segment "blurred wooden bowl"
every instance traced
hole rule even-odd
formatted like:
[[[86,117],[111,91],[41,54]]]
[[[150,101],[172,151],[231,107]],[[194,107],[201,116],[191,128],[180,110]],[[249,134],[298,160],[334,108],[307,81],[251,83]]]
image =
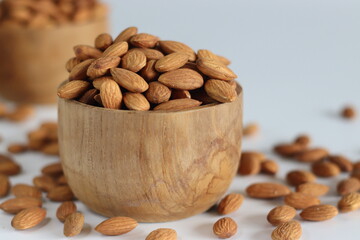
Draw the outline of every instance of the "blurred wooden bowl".
[[[47,104],[48,103],[56,103],[57,98],[56,89],[64,79],[68,78],[68,74],[65,68],[65,64],[69,58],[74,57],[73,47],[78,44],[84,44],[93,45],[97,35],[108,31],[108,20],[105,18],[82,24],[66,25],[51,29],[35,29],[4,27],[0,28],[0,96],[10,100],[18,102]]]
[[[141,222],[160,222],[176,220],[192,216],[204,212],[216,203],[227,190],[237,171],[241,152],[242,126],[242,89],[238,86],[239,97],[234,102],[222,104],[211,104],[188,110],[171,112],[157,111],[140,112],[124,110],[112,110],[83,104],[73,100],[59,99],[59,131],[60,153],[64,172],[69,184],[77,198],[94,211],[108,217],[115,216],[126,216],[134,218]]]

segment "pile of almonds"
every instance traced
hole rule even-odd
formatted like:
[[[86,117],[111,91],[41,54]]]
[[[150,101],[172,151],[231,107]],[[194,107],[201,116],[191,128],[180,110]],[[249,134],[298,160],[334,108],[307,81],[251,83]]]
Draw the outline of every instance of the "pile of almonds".
[[[96,0],[4,0],[0,2],[0,27],[6,26],[36,28],[50,28],[64,24],[85,22],[103,18],[107,12],[107,7]]]
[[[137,27],[129,27],[122,32],[114,39],[108,34],[100,34],[95,41],[95,46],[79,45],[74,47],[75,56],[67,62],[66,67],[69,72],[69,81],[61,86],[58,90],[58,96],[67,99],[74,99],[86,104],[113,109],[124,109],[141,111],[154,110],[179,110],[197,107],[202,104],[232,102],[237,98],[236,85],[235,80],[238,76],[227,66],[230,61],[207,50],[200,50],[196,53],[188,46],[180,42],[159,40],[156,36],[145,33],[138,33]]]

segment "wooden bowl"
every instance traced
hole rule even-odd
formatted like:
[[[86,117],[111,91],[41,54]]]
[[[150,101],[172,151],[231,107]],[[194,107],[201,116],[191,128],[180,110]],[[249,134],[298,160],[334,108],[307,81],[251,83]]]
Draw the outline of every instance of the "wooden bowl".
[[[161,111],[140,112],[124,110],[113,110],[86,105],[72,100],[59,99],[59,132],[60,152],[64,173],[76,197],[94,211],[108,217],[115,216],[126,216],[131,217],[141,222],[161,222],[181,219],[204,212],[216,203],[227,190],[237,171],[241,152],[242,126],[242,89],[238,86],[239,97],[233,102],[229,103],[208,105],[191,110],[167,112]]]
[[[68,78],[68,74],[65,68],[65,64],[69,58],[74,57],[73,47],[78,44],[86,44],[93,45],[96,37],[99,33],[107,32],[108,26],[106,17],[88,23],[72,25],[66,25],[51,29],[36,29],[16,28],[6,27],[0,28],[0,95],[5,98],[18,102],[35,103],[57,103],[56,90],[59,85],[64,79]]]

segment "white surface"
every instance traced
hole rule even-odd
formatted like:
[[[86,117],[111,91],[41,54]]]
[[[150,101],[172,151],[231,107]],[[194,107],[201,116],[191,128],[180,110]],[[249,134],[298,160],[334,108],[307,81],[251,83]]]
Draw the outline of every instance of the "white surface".
[[[339,110],[345,103],[352,103],[360,108],[359,92],[360,88],[360,32],[360,2],[356,0],[304,0],[300,1],[278,0],[231,0],[216,1],[204,0],[183,0],[179,1],[157,0],[150,1],[144,0],[125,1],[111,0],[112,8],[113,34],[126,27],[132,25],[138,26],[142,32],[154,33],[164,39],[184,41],[195,49],[208,48],[233,60],[232,67],[238,74],[245,91],[245,122],[256,121],[261,124],[261,136],[243,141],[245,150],[253,149],[265,152],[270,158],[280,161],[281,171],[277,178],[264,176],[250,177],[236,177],[229,192],[242,192],[251,183],[261,181],[280,181],[288,170],[296,168],[308,169],[308,166],[280,159],[271,153],[271,149],[274,144],[283,141],[290,141],[296,134],[304,132],[311,134],[314,140],[314,145],[328,147],[334,153],[345,154],[353,160],[360,160],[359,136],[360,132],[360,119],[350,122],[346,122],[337,116]],[[270,239],[271,230],[275,229],[266,222],[267,212],[277,204],[281,204],[280,200],[268,201],[246,199],[240,210],[230,216],[238,223],[239,231],[232,239]],[[118,237],[106,237],[106,239],[144,239],[149,232],[160,227],[175,228],[181,240],[188,239],[202,240],[216,239],[212,233],[212,224],[221,217],[211,213],[205,213],[194,217],[180,221],[160,224],[143,224],[128,234]],[[320,239],[335,240],[357,240],[360,235],[360,211],[347,214],[341,214],[332,220],[318,223],[302,222],[303,230],[303,240],[316,240]],[[44,225],[28,231],[15,231],[10,226],[11,216],[0,212],[0,239],[62,239],[62,225],[55,217],[57,203],[46,202],[44,206],[48,209],[49,221]],[[0,121],[0,134],[5,140],[0,145],[0,151],[4,152],[7,144],[25,140],[25,130],[34,129],[43,119],[56,119],[56,107],[43,107],[38,109],[36,117],[21,125]],[[42,166],[57,160],[35,153],[13,156],[24,167],[24,174],[11,178],[12,184],[28,182],[39,172]],[[78,203],[79,208],[85,215],[88,230],[73,239],[100,239],[100,235],[92,229],[105,218],[89,212],[84,206]],[[338,180],[347,177],[343,175],[333,179],[320,181],[331,185],[333,188],[329,196],[321,198],[324,203],[336,204],[339,198],[335,194],[335,186]]]

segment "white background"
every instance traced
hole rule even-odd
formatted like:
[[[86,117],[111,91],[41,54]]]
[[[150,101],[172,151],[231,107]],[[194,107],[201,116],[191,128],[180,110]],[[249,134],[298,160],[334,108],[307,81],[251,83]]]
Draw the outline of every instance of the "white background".
[[[243,85],[245,94],[245,122],[256,121],[261,125],[261,134],[254,138],[244,140],[244,149],[263,151],[268,157],[279,161],[282,169],[276,178],[263,176],[251,177],[236,177],[229,191],[242,193],[250,183],[258,181],[281,181],[288,170],[298,168],[308,169],[308,166],[280,159],[271,153],[271,148],[275,143],[292,140],[298,133],[307,132],[314,138],[314,146],[324,146],[330,149],[332,153],[341,153],[356,161],[360,161],[360,119],[348,122],[338,117],[338,113],[342,106],[349,103],[360,108],[359,94],[360,90],[360,2],[356,0],[228,0],[181,0],[176,1],[162,0],[134,0],[130,1],[108,0],[112,7],[112,32],[114,36],[127,26],[138,26],[141,32],[148,32],[159,36],[163,39],[183,41],[195,49],[205,48],[227,57],[233,61],[231,66],[239,76],[238,81]],[[266,213],[277,204],[281,204],[280,200],[269,201],[246,199],[240,210],[230,215],[238,224],[239,232],[231,239],[269,239],[273,227],[266,222]],[[109,237],[105,239],[144,239],[149,232],[160,227],[175,228],[181,240],[188,239],[202,240],[216,239],[212,233],[212,225],[220,217],[213,213],[205,213],[191,218],[175,222],[156,224],[142,224],[129,234],[118,237]],[[304,240],[316,240],[320,239],[335,240],[354,240],[360,237],[360,211],[351,213],[341,214],[332,220],[318,223],[302,222]],[[11,216],[0,212],[0,239],[63,239],[62,226],[54,216],[58,204],[46,202],[44,206],[48,209],[48,220],[40,226],[28,231],[15,231],[10,226]],[[26,141],[25,132],[38,126],[42,120],[56,119],[56,106],[37,107],[37,116],[21,125],[0,121],[0,134],[4,140],[0,145],[0,151],[4,153],[8,143]],[[39,172],[41,167],[57,160],[35,153],[13,156],[24,168],[23,174],[11,178],[12,183],[27,183]],[[105,218],[92,213],[78,202],[79,208],[85,215],[87,225],[83,233],[73,239],[98,239],[102,236],[92,229]],[[335,204],[339,199],[335,193],[336,183],[347,176],[343,175],[333,179],[318,180],[333,187],[328,196],[321,198],[323,203]]]

